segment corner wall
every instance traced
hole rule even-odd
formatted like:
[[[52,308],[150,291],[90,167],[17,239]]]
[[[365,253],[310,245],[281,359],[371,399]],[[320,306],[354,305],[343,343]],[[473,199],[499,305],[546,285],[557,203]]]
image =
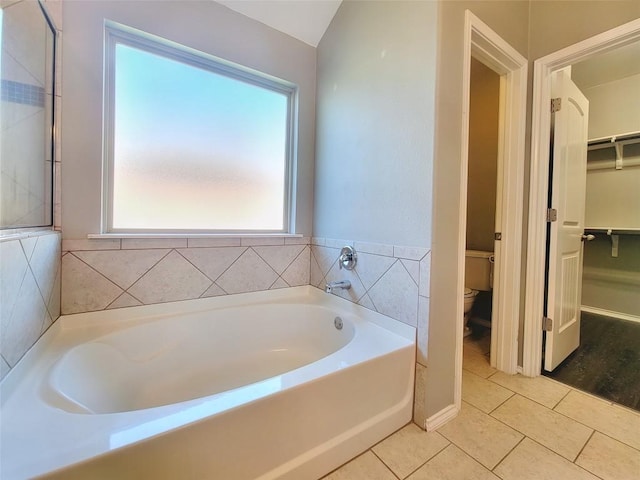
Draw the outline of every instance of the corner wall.
[[[438,2],[384,1],[347,1],[342,3],[317,49],[318,65],[314,237],[323,237],[312,248],[311,283],[320,287],[325,280],[351,279],[354,287],[343,295],[351,300],[417,327],[418,343],[414,421],[424,427],[424,376],[426,370],[432,212],[432,190],[437,14]],[[361,256],[354,272],[339,271],[334,267],[340,247],[353,244]]]

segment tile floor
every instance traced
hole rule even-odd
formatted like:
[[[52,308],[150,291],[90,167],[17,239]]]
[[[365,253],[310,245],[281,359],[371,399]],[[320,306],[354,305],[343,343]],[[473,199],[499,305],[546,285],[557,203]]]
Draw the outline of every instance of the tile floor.
[[[530,378],[506,375],[490,367],[488,357],[488,336],[479,341],[465,340],[463,369],[462,410],[455,419],[433,432],[424,432],[414,424],[409,424],[337,470],[326,476],[323,480],[482,480],[486,479],[521,480],[588,480],[640,480],[640,413],[594,397],[545,377]]]

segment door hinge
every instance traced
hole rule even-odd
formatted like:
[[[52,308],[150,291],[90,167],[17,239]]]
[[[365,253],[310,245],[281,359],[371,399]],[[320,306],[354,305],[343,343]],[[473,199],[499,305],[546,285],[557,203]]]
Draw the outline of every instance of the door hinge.
[[[552,99],[551,100],[551,113],[553,113],[557,112],[561,110],[561,98],[554,98]]]
[[[543,316],[543,330],[546,331],[552,331],[553,325],[553,320],[550,318],[545,316],[544,318]]]
[[[552,208],[548,208],[547,210],[546,221],[549,222],[553,222],[557,221],[557,209]]]

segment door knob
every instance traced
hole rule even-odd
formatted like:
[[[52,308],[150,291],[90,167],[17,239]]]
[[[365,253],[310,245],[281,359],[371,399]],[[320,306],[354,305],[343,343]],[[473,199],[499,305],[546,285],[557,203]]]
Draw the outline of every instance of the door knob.
[[[595,239],[595,236],[591,234],[584,234],[581,236],[581,240],[584,241],[591,241]]]

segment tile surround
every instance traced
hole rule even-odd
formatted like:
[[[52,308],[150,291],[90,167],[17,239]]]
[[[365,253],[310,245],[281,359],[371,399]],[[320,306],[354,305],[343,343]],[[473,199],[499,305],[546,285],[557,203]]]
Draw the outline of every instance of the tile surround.
[[[329,281],[348,280],[353,284],[350,290],[335,290],[334,294],[418,328],[420,340],[418,362],[426,366],[426,339],[428,327],[428,299],[429,295],[428,278],[430,259],[430,251],[425,248],[396,246],[312,237],[311,244],[310,284],[322,289]],[[340,248],[345,245],[354,245],[358,254],[358,261],[354,270],[350,271],[339,268],[338,259]]]
[[[340,270],[337,260],[341,246],[355,243],[346,240],[302,237],[268,237],[138,239],[67,239],[62,242],[63,251],[72,256],[62,261],[63,278],[62,311],[67,314],[133,305],[238,293],[310,284],[323,289],[328,281],[347,279],[353,283],[350,290],[339,290],[334,293],[354,302],[419,328],[425,347],[428,324],[428,288],[423,287],[428,281],[429,250],[423,248],[386,245],[362,242],[355,242],[360,248],[358,265],[354,271]],[[426,349],[422,349],[419,361],[426,364]]]
[[[66,314],[223,295],[309,284],[310,255],[309,238],[296,238],[288,245],[283,238],[259,237],[248,242],[239,238],[102,239],[63,240],[64,256],[62,262],[62,312]],[[241,246],[250,242],[255,246]]]
[[[1,356],[0,369],[0,379],[4,377],[25,353],[60,315],[60,236],[58,232],[44,231],[22,238],[11,239],[0,242],[0,351]]]

